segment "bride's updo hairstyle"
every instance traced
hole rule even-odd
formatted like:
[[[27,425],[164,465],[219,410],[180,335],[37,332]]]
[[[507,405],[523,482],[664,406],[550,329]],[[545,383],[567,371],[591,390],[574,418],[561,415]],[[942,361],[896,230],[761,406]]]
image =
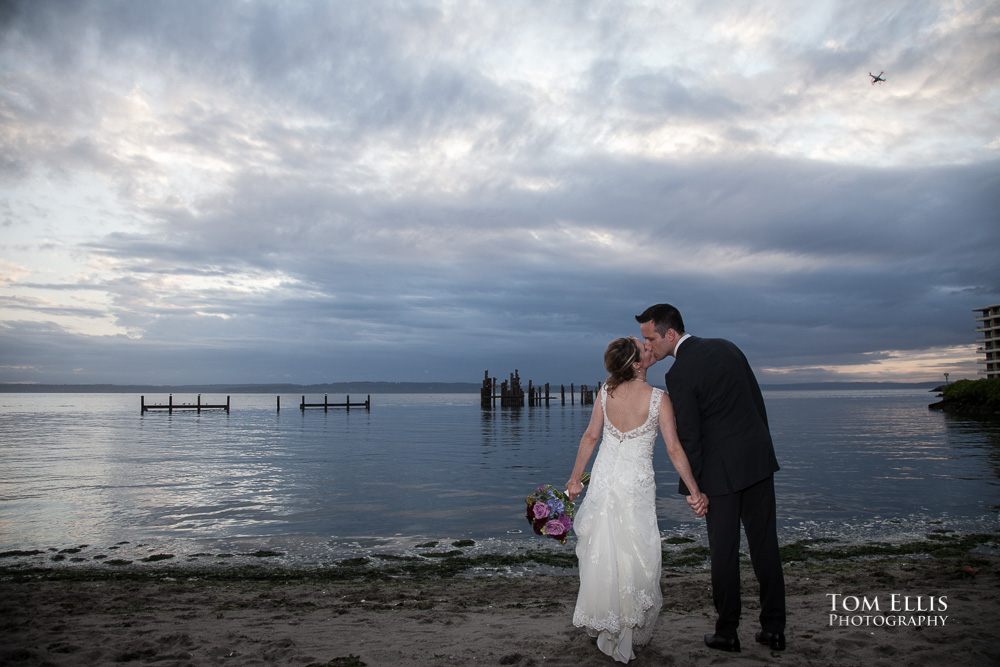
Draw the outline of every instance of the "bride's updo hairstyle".
[[[641,352],[634,338],[628,337],[624,337],[613,340],[608,346],[604,355],[604,363],[609,375],[606,381],[607,390],[609,395],[613,394],[614,390],[624,382],[634,379],[636,375],[633,364],[640,359]]]

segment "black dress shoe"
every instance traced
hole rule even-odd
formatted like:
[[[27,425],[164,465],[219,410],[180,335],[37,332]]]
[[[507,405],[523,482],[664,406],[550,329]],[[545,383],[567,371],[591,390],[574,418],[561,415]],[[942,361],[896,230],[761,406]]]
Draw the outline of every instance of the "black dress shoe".
[[[730,652],[741,652],[739,639],[736,637],[729,639],[713,634],[708,634],[704,636],[705,645],[710,648]]]
[[[758,643],[767,644],[772,650],[779,651],[785,650],[786,646],[785,637],[783,633],[773,633],[765,631],[760,631],[755,634],[755,638]]]

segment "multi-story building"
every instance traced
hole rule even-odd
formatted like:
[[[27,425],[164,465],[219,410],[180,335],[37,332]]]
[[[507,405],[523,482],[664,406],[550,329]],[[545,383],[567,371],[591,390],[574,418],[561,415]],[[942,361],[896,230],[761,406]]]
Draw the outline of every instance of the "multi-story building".
[[[985,307],[972,309],[978,314],[975,319],[979,324],[975,330],[979,336],[976,340],[978,346],[977,353],[984,353],[986,358],[977,360],[979,364],[985,364],[985,370],[979,370],[979,375],[984,375],[988,378],[995,378],[1000,377],[1000,304]]]

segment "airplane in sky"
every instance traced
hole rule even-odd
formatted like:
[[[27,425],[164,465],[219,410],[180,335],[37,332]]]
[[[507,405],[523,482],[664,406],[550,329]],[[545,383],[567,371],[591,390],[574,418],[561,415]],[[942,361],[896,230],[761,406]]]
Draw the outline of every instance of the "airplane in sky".
[[[876,76],[876,75],[869,73],[869,76],[872,77],[872,85],[875,85],[875,83],[880,83],[886,80],[883,76],[884,72],[880,72],[880,74]]]

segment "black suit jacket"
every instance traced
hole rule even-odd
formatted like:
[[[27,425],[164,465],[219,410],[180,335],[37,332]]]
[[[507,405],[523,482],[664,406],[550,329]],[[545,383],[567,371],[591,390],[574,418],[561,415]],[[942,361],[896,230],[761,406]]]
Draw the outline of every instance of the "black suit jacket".
[[[687,455],[700,490],[709,495],[720,495],[740,491],[766,478],[779,469],[774,450],[761,391],[749,363],[736,345],[724,339],[704,339],[691,336],[679,346],[674,363],[666,375],[665,380],[674,411],[679,438]],[[678,492],[687,495],[688,491],[682,480]]]

